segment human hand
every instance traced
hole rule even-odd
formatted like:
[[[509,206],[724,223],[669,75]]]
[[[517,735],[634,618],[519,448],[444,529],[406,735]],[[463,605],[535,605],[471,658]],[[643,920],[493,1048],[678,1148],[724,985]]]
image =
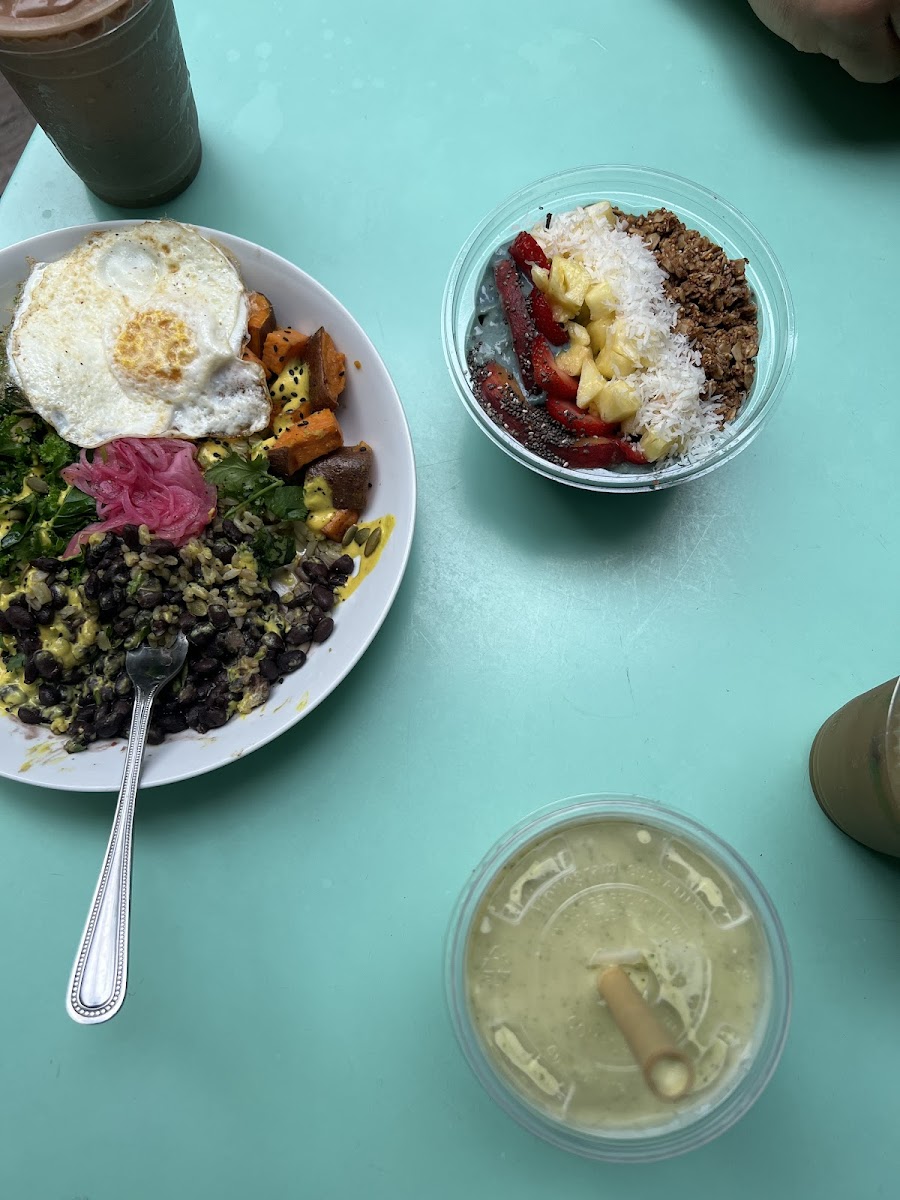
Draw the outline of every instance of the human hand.
[[[799,51],[822,54],[837,60],[848,73],[862,82],[886,82],[900,75],[900,0],[750,0],[751,8],[771,30],[794,45]]]

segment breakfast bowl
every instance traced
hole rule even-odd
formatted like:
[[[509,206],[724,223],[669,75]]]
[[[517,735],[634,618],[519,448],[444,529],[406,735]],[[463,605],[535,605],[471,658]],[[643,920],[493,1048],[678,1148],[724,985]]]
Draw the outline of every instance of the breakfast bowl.
[[[161,720],[170,721],[145,757],[142,786],[155,786],[196,776],[233,761],[272,741],[316,708],[350,672],[375,637],[398,592],[410,553],[415,515],[416,478],[412,446],[401,402],[386,368],[365,332],[333,295],[296,265],[248,241],[209,229],[181,227],[218,247],[221,271],[236,270],[242,288],[269,300],[280,328],[272,331],[271,391],[280,378],[311,390],[317,383],[317,368],[340,371],[340,430],[333,441],[321,440],[320,451],[336,446],[366,456],[365,517],[347,528],[345,544],[317,539],[305,521],[317,515],[321,527],[334,511],[322,502],[315,514],[303,483],[309,476],[296,471],[293,458],[276,479],[272,449],[249,459],[235,475],[229,456],[237,442],[196,441],[194,455],[201,486],[214,477],[221,507],[207,508],[208,544],[186,543],[190,551],[149,535],[146,525],[130,525],[104,559],[106,534],[98,546],[85,542],[81,576],[86,582],[93,574],[127,612],[145,610],[154,617],[175,621],[173,602],[183,603],[188,626],[198,653],[205,644],[219,654],[219,667],[211,658],[196,667],[198,671],[218,671],[222,681],[222,707],[214,714],[201,678],[189,720],[173,708],[171,721],[157,702]],[[83,683],[86,688],[97,684],[94,697],[81,695],[80,722],[93,720],[92,735],[74,739],[51,726],[53,693],[59,693],[88,641],[106,652],[102,591],[92,616],[76,614],[67,633],[59,625],[73,606],[73,572],[54,574],[53,560],[38,564],[34,593],[10,596],[13,585],[3,579],[0,597],[0,690],[7,699],[0,717],[0,774],[26,783],[74,791],[118,791],[123,769],[129,685],[120,666],[117,675]],[[53,265],[89,239],[109,234],[127,243],[127,232],[146,227],[134,220],[65,229],[45,234],[0,251],[0,326],[6,328],[23,307],[23,287],[35,263]],[[13,654],[12,608],[35,640],[40,634],[47,671],[31,687],[52,707],[38,712],[35,700],[10,711],[22,655]],[[107,438],[118,438],[120,446],[141,438],[153,446],[163,445],[147,432],[117,432],[108,422],[94,435],[71,440],[78,446],[101,446],[65,468],[71,495],[84,487],[82,480],[102,460],[111,471]],[[272,411],[280,423],[269,440],[281,444],[284,429],[306,436],[337,429],[337,419],[324,408],[309,417],[300,392],[283,395]],[[154,333],[190,367],[184,348],[188,334],[207,336],[219,317],[201,313],[193,329],[179,332],[165,316]],[[137,287],[150,269],[142,256],[107,261],[126,265],[106,274],[124,288]],[[23,515],[13,508],[21,497],[5,494],[0,529],[0,555],[22,534],[12,523]],[[268,509],[256,518],[244,498],[267,493],[266,505],[276,489],[281,498],[278,525]],[[175,281],[190,273],[172,257],[175,239],[158,238],[162,260]],[[224,686],[246,669],[257,670],[253,697]],[[306,531],[297,555],[307,555],[310,569],[306,577],[299,557],[291,561],[293,541],[281,532],[302,528]],[[61,607],[58,617],[29,611],[40,591]],[[248,554],[261,562],[257,534],[266,553],[271,553],[271,579]],[[304,363],[283,362],[291,346],[307,346]],[[266,631],[265,620],[276,609],[283,622],[279,632]],[[297,567],[285,592],[277,564]],[[158,629],[146,623],[132,635],[134,644]],[[319,501],[327,490],[323,466],[316,477]],[[333,548],[329,556],[313,560],[313,549],[322,544]],[[145,602],[141,592],[151,584],[163,590]],[[227,581],[228,594],[238,597],[239,604],[219,602]],[[262,364],[256,363],[259,389],[267,386]],[[212,542],[213,530],[225,528],[218,548]],[[264,670],[261,657],[251,662],[251,652],[272,657]],[[229,636],[239,638],[230,651],[220,643]],[[57,548],[49,552],[65,559],[72,551]],[[226,513],[223,498],[234,496],[233,509]],[[245,370],[246,361],[237,361],[228,370]],[[176,229],[172,223],[157,226],[163,233]],[[31,486],[46,491],[46,477]],[[57,642],[55,633],[66,633],[67,643]],[[256,622],[251,636],[246,631],[250,619]],[[108,618],[110,636],[115,634],[115,622]],[[146,315],[156,320],[160,314],[154,309]],[[136,354],[134,340],[124,348]],[[188,301],[195,291],[183,289]],[[114,348],[121,357],[121,338]],[[244,641],[237,635],[243,622]],[[312,346],[320,356],[313,362]],[[84,419],[84,406],[75,415]]]
[[[608,493],[656,490],[701,477],[730,461],[758,435],[790,377],[795,349],[795,316],[787,281],[775,255],[757,229],[725,200],[698,184],[647,167],[587,166],[539,180],[506,199],[480,223],[465,242],[451,269],[442,302],[442,344],[452,380],[465,409],[492,443],[530,470],[568,486]],[[586,230],[612,226],[615,245],[590,252],[618,273],[566,291],[568,256],[579,258]],[[681,225],[662,227],[639,219],[663,209],[681,224],[697,246],[692,276],[671,275],[672,263],[689,262],[678,246]],[[663,439],[651,424],[662,378],[690,418],[671,424]],[[579,322],[590,331],[591,362],[583,371],[571,354],[580,348],[573,339],[561,353],[557,349],[576,334],[588,343]],[[610,320],[630,321],[629,335],[645,339],[636,350],[623,334],[621,343],[608,344]],[[603,287],[628,275],[627,303],[617,308],[616,299],[607,302]],[[516,240],[525,233],[539,241],[542,266],[526,251],[516,255]],[[646,297],[634,291],[647,283],[657,290],[651,327],[646,322]],[[724,318],[716,314],[716,288],[727,298],[732,291],[738,299]],[[497,264],[504,258],[512,297],[508,303],[503,294]],[[617,448],[603,444],[592,434],[626,433]],[[553,363],[563,363],[562,390],[554,395],[560,374]],[[610,348],[627,350],[624,359],[610,358]],[[502,388],[490,373],[499,361]],[[547,419],[554,402],[563,410]],[[631,243],[642,240],[640,254]]]
[[[787,1035],[791,1002],[791,968],[781,923],[762,885],[740,855],[708,829],[683,814],[631,796],[592,795],[565,800],[531,814],[498,840],[469,876],[451,917],[445,952],[445,987],[451,1022],[466,1060],[492,1100],[525,1128],[556,1146],[589,1158],[625,1162],[652,1161],[677,1155],[709,1142],[734,1124],[761,1094],[777,1066]],[[655,1095],[603,993],[602,977],[610,969],[622,973],[689,1071],[691,1083],[675,1098]]]

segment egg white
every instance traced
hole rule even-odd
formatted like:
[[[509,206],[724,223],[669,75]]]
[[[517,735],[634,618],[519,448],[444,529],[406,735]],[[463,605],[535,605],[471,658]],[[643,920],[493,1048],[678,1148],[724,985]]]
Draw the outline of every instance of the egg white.
[[[92,233],[62,259],[34,265],[19,300],[7,344],[10,374],[36,411],[70,442],[90,449],[118,437],[240,437],[258,432],[267,426],[271,409],[263,371],[239,357],[246,338],[249,305],[246,289],[229,255],[193,228],[168,220]]]

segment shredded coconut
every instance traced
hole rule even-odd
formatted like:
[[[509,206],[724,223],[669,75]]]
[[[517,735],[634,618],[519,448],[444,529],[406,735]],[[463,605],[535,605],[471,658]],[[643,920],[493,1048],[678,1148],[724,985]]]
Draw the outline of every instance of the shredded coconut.
[[[665,272],[640,237],[608,223],[609,205],[598,204],[553,215],[548,227],[540,223],[531,232],[548,256],[561,255],[580,259],[592,277],[609,285],[615,301],[616,317],[610,333],[633,343],[648,366],[627,377],[642,402],[636,415],[623,426],[625,432],[635,434],[648,430],[670,442],[682,459],[698,460],[707,456],[721,436],[720,421],[714,405],[700,401],[707,382],[700,354],[683,334],[674,332],[679,309],[664,293]]]

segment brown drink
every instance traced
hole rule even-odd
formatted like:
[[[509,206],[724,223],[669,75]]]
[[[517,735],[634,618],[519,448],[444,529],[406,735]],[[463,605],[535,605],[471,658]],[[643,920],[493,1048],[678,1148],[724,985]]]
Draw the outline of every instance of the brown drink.
[[[810,778],[817,801],[828,817],[845,833],[870,848],[900,857],[900,680],[893,679],[851,700],[825,722],[815,738],[810,755]]]
[[[67,162],[96,196],[109,203],[125,207],[145,207],[164,203],[185,189],[199,170],[201,152],[197,116],[172,0],[0,0],[0,69]]]

